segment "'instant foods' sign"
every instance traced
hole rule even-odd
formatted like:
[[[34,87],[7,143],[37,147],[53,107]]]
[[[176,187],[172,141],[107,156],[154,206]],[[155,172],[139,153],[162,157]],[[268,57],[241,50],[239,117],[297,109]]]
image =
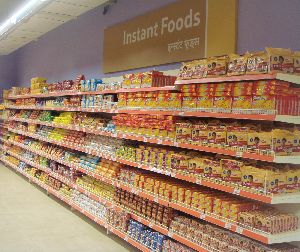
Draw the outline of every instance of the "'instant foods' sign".
[[[104,72],[107,73],[143,67],[183,61],[209,56],[234,52],[235,48],[236,32],[236,0],[181,0],[157,10],[142,15],[124,23],[113,26],[106,29],[104,35]]]

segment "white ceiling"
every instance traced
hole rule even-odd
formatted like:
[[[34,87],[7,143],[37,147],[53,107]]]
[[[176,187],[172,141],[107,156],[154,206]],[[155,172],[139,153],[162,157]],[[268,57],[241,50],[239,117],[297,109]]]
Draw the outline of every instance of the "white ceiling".
[[[5,55],[9,54],[30,42],[36,40],[44,34],[57,27],[71,20],[76,18],[82,14],[108,1],[106,0],[52,0],[50,3],[35,13],[27,20],[18,24],[16,28],[5,37],[0,40],[0,55]],[[0,0],[0,24],[11,15],[15,11],[27,1],[23,0]]]

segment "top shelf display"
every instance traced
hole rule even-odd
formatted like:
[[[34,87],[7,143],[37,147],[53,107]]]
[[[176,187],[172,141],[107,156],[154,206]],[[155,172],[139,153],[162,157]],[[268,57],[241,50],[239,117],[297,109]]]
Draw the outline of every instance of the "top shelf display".
[[[120,83],[117,87],[115,84],[113,88],[109,84],[105,90],[105,86],[103,90],[83,91],[74,90],[64,91],[58,91],[54,92],[38,93],[37,94],[31,93],[20,95],[10,95],[5,98],[11,100],[22,98],[42,98],[62,96],[71,96],[90,95],[107,94],[126,93],[133,92],[131,93],[140,92],[144,92],[167,91],[176,91],[180,88],[176,85],[191,84],[200,84],[228,82],[250,81],[261,80],[279,80],[286,81],[291,83],[300,85],[300,75],[289,74],[279,73],[275,73],[271,74],[260,74],[250,75],[230,76],[207,78],[196,79],[178,80],[175,81],[175,85],[159,86],[150,86],[135,88],[123,88]]]

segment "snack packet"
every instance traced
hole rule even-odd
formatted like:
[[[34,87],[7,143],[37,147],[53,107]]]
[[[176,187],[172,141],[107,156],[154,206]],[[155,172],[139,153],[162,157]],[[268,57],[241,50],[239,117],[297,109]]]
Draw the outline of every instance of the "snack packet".
[[[241,75],[245,74],[247,66],[247,60],[249,55],[248,51],[246,54],[242,55],[234,54],[230,54],[229,56],[229,60],[227,74],[228,76]]]
[[[267,54],[268,52],[270,62],[269,67],[269,72],[276,72],[289,73],[293,73],[294,71],[294,64],[291,50],[289,49],[275,48],[266,48]]]
[[[247,63],[247,67],[246,74],[261,74],[268,73],[269,59],[268,54],[263,51],[259,52],[251,53],[248,58]]]

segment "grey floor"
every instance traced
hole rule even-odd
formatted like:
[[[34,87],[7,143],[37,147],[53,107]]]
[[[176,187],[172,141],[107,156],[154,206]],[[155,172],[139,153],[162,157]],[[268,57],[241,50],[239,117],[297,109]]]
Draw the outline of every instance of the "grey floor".
[[[107,236],[104,228],[96,224],[80,214],[71,212],[69,208],[58,200],[54,200],[53,196],[49,197],[43,191],[27,182],[22,176],[17,174],[10,169],[5,167],[0,163],[0,252],[114,252],[137,251],[127,243],[113,235]]]

